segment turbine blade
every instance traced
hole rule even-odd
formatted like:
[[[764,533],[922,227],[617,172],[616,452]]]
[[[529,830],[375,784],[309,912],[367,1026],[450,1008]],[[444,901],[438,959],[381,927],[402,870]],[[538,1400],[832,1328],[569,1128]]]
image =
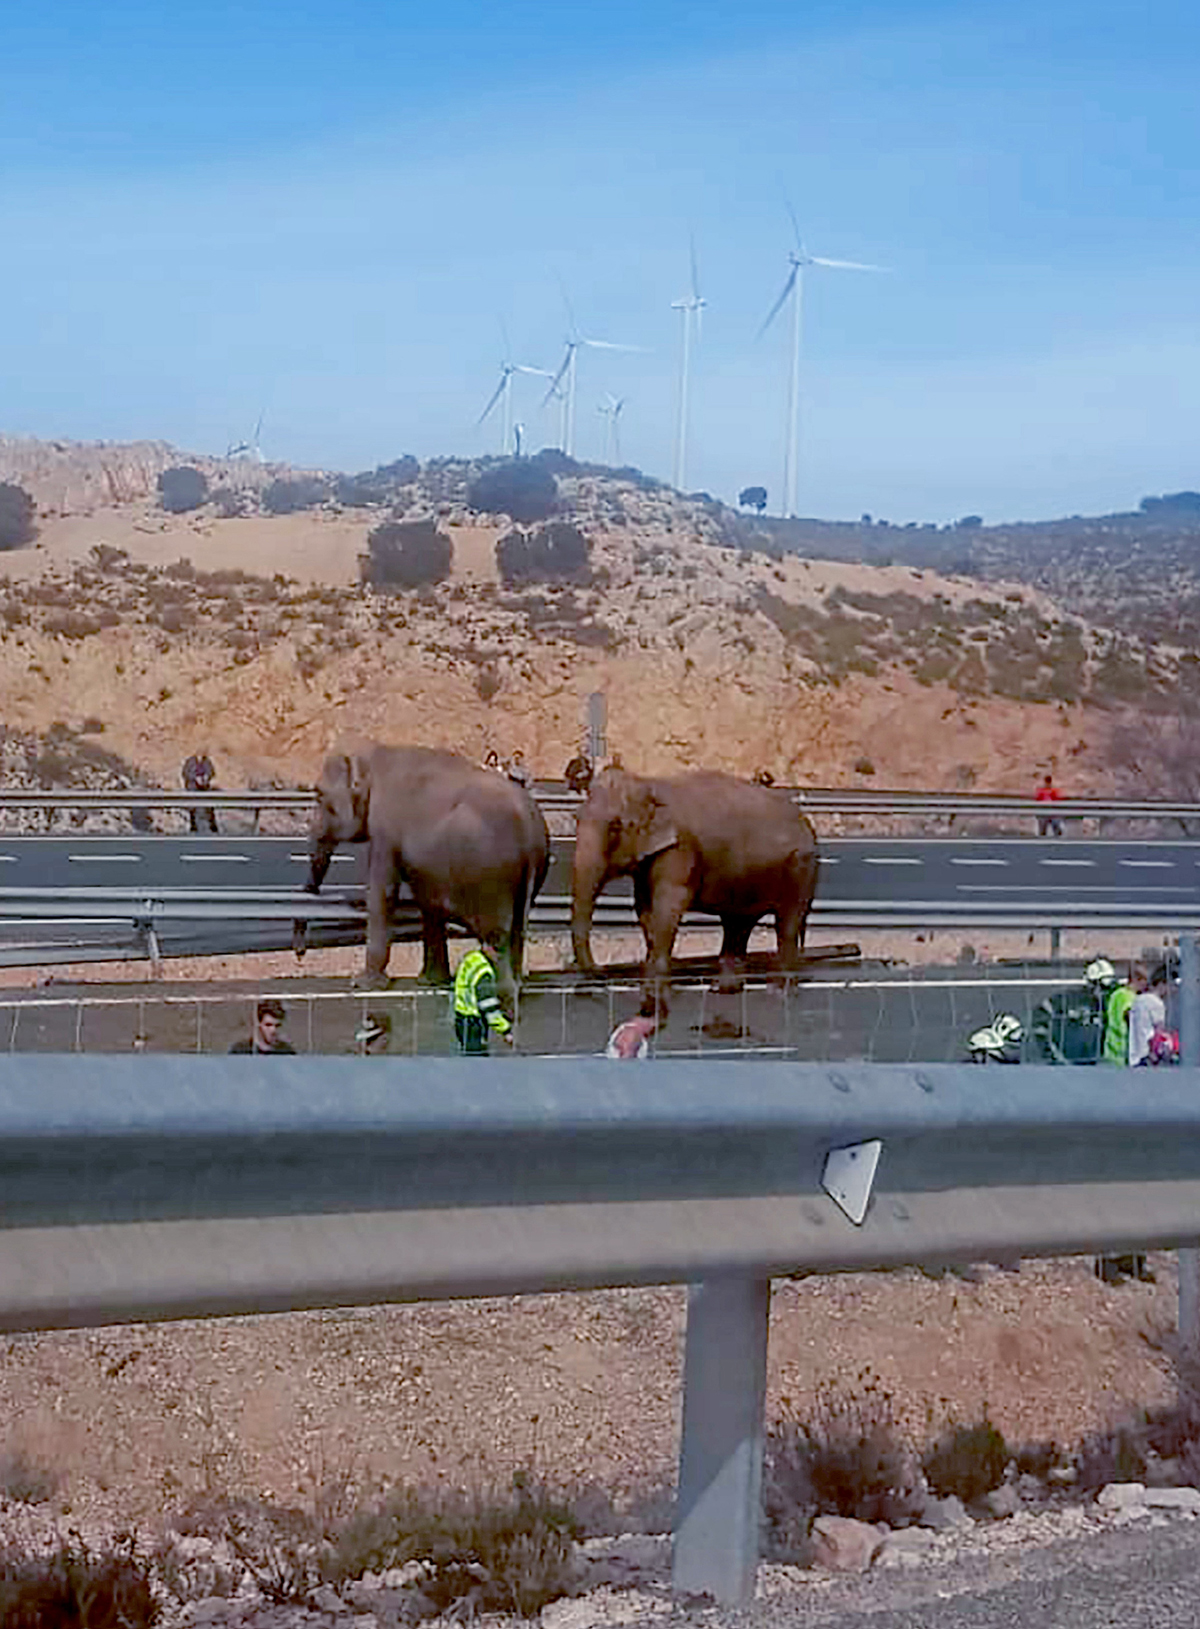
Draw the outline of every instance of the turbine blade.
[[[885,272],[890,269],[875,265],[842,260],[819,257],[809,257],[809,264],[836,269],[843,269],[870,272]]]
[[[482,424],[488,417],[502,396],[507,382],[507,373],[503,373],[500,382],[477,421],[477,426]]]
[[[644,347],[589,338],[581,338],[580,343],[586,347],[620,352],[646,354]]]
[[[553,375],[551,383],[543,400],[542,406],[547,405],[551,399],[559,396],[559,388],[566,373],[575,347],[569,345],[563,360],[557,372]]]
[[[802,258],[806,256],[797,217],[789,197],[785,193],[783,202],[792,226],[797,248]]]
[[[569,327],[572,338],[577,337],[578,329],[571,301],[563,277],[559,275],[558,282],[561,295],[569,320]]]
[[[524,375],[553,378],[555,374],[551,371],[528,365],[514,364],[511,371]]]
[[[698,267],[694,234],[689,239],[691,283],[691,294],[694,301],[700,300],[698,281]]]
[[[793,290],[800,268],[799,264],[793,264],[788,277],[782,290],[761,326],[756,337],[761,338],[769,328],[787,301]]]

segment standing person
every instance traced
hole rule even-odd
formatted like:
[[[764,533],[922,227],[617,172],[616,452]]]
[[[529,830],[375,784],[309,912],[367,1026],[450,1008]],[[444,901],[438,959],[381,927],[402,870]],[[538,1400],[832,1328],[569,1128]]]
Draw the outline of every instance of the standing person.
[[[523,788],[528,788],[531,782],[530,774],[525,764],[522,751],[518,748],[514,751],[505,767],[505,772],[510,780]]]
[[[239,1055],[254,1054],[295,1055],[295,1048],[282,1036],[281,1031],[286,1015],[282,1002],[274,999],[265,999],[257,1003],[255,1025],[252,1035],[231,1045],[229,1053]]]
[[[1042,803],[1054,803],[1060,801],[1062,795],[1060,789],[1055,785],[1051,774],[1047,773],[1035,792],[1035,801]],[[1038,837],[1050,835],[1061,838],[1063,834],[1062,822],[1057,816],[1048,814],[1038,816]]]
[[[1143,1067],[1151,1064],[1155,1037],[1166,1030],[1166,1007],[1164,997],[1168,974],[1165,967],[1160,966],[1155,969],[1148,982],[1143,975],[1140,987],[1130,1008],[1128,1021],[1129,1043],[1128,1062],[1131,1067]]]
[[[1102,1059],[1104,1063],[1125,1066],[1129,1060],[1129,1015],[1139,988],[1144,988],[1144,970],[1131,965],[1127,978],[1109,992],[1105,1006],[1105,1020]]]
[[[454,983],[454,1027],[460,1050],[465,1056],[487,1056],[489,1047],[489,1033],[494,1032],[504,1044],[512,1046],[512,1027],[500,1000],[496,979],[499,952],[491,945],[481,944],[479,949],[469,952],[458,967]]]
[[[206,748],[202,748],[184,761],[182,768],[182,779],[185,789],[195,792],[206,791],[212,788],[215,776],[215,770]],[[214,809],[193,807],[189,811],[190,830],[197,833],[203,829],[216,834],[217,828]]]
[[[657,1026],[656,1019],[648,1016],[637,1016],[617,1026],[610,1036],[606,1046],[604,1056],[611,1059],[628,1060],[645,1060],[649,1055],[649,1044]]]

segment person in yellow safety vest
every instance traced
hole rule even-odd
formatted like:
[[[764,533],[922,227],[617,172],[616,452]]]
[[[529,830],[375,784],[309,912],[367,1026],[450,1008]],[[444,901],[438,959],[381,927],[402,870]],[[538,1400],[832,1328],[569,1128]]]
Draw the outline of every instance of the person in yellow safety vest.
[[[1127,1065],[1129,1058],[1129,1013],[1139,989],[1145,987],[1145,970],[1133,965],[1130,969],[1128,978],[1109,993],[1105,1007],[1105,1024],[1102,1057],[1105,1064]]]
[[[489,1031],[494,1031],[505,1044],[512,1045],[511,1024],[502,1007],[496,980],[496,965],[499,954],[494,947],[486,944],[467,954],[457,969],[454,986],[454,1018],[455,1032],[462,1054],[470,1056],[484,1056],[488,1054]]]

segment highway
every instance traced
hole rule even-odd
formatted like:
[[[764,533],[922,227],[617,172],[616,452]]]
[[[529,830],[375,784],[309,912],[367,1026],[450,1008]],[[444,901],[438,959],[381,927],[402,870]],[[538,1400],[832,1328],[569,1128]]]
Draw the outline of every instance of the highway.
[[[954,840],[857,837],[822,839],[818,906],[822,913],[880,899],[971,908],[991,904],[1128,907],[1158,904],[1200,910],[1200,841],[1089,841],[983,838]],[[260,836],[9,836],[0,837],[0,899],[18,889],[113,889],[149,892],[218,889],[301,889],[307,876],[308,858],[302,838]],[[365,846],[343,848],[333,859],[325,891],[361,886],[365,875]],[[543,896],[568,896],[573,840],[554,840],[554,854]],[[630,898],[632,884],[626,878],[610,884],[603,897]]]

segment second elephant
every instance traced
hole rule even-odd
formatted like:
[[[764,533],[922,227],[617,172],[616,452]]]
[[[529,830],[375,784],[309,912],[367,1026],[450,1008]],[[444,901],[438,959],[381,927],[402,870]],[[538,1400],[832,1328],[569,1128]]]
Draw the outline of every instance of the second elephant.
[[[643,1011],[654,1010],[656,983],[668,977],[674,940],[684,912],[693,908],[716,915],[722,922],[721,977],[725,988],[743,963],[751,933],[763,915],[774,915],[781,968],[795,967],[817,883],[818,847],[812,825],[785,793],[714,772],[699,772],[672,779],[646,779],[611,769],[598,777],[578,818],[574,863],[572,936],[575,964],[585,972],[595,972],[589,938],[596,897],[610,877],[628,875],[633,877],[635,906],[647,947]]]

